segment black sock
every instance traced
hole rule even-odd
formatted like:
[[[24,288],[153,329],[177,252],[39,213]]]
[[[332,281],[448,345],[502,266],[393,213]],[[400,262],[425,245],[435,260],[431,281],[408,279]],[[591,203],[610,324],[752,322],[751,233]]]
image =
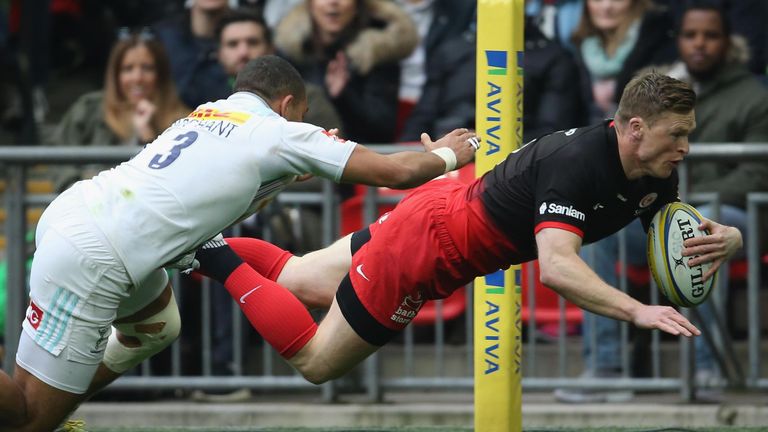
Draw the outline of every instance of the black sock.
[[[211,240],[199,248],[196,253],[195,257],[200,264],[199,272],[223,284],[236,268],[245,262],[232,249],[227,243],[222,240]]]

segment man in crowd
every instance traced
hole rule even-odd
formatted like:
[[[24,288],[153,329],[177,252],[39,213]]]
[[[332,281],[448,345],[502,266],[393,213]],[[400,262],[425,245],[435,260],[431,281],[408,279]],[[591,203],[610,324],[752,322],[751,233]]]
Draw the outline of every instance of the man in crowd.
[[[261,16],[246,10],[238,9],[229,12],[222,17],[216,28],[215,34],[218,45],[217,58],[229,78],[228,88],[232,88],[236,76],[249,61],[261,56],[275,53],[273,42],[272,32]],[[305,83],[307,95],[308,109],[303,121],[322,127],[327,130],[338,129],[343,137],[341,119],[330,101],[319,86]]]

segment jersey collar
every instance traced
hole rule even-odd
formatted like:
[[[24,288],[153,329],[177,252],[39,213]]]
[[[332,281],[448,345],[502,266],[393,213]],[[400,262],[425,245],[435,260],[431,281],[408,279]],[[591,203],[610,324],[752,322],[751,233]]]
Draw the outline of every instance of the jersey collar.
[[[232,102],[240,106],[247,111],[259,114],[265,114],[265,110],[276,115],[277,115],[263,98],[253,93],[245,91],[239,91],[228,97],[227,100]]]
[[[613,118],[604,121],[604,128],[606,135],[606,139],[609,155],[609,159],[614,169],[614,174],[613,178],[620,180],[620,188],[624,190],[624,186],[630,181],[627,178],[622,165],[619,153],[619,145]]]

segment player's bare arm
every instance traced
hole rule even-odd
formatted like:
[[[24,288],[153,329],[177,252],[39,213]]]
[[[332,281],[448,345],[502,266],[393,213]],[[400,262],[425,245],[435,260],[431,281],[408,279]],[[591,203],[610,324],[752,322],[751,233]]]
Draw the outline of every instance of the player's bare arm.
[[[742,247],[743,243],[741,232],[735,227],[723,225],[709,219],[704,218],[699,228],[701,230],[706,230],[711,233],[706,236],[693,238],[689,239],[684,242],[683,256],[695,256],[688,261],[689,266],[693,266],[708,262],[713,262],[712,266],[704,276],[705,282],[716,272],[718,268],[737,252]]]
[[[665,306],[645,305],[601,280],[578,255],[582,239],[574,233],[556,228],[545,228],[536,235],[541,276],[541,282],[553,289],[573,303],[592,312],[613,318],[631,322],[641,328],[655,328],[674,335],[694,336],[700,334],[699,330],[674,308]]]
[[[408,151],[385,155],[374,152],[362,146],[357,146],[350,157],[345,167],[342,177],[343,182],[389,187],[396,189],[404,189],[417,186],[450,170],[464,166],[472,160],[477,147],[477,136],[466,129],[456,129],[438,140],[433,142],[425,133],[421,140],[428,152],[416,152]],[[444,157],[455,157],[452,168]],[[443,148],[451,150],[453,154],[442,154]]]

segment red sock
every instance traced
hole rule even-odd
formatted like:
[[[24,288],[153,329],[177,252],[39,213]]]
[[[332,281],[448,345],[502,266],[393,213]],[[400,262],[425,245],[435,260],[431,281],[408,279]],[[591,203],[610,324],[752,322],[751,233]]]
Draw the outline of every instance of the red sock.
[[[277,350],[282,357],[289,359],[308,343],[314,335],[317,329],[317,325],[301,302],[285,288],[259,274],[247,263],[243,263],[232,272],[225,282],[225,287],[246,316],[251,324],[268,343]]]
[[[252,267],[260,274],[271,280],[276,280],[288,260],[293,254],[270,243],[256,238],[226,238],[225,240],[236,253],[248,264]]]

